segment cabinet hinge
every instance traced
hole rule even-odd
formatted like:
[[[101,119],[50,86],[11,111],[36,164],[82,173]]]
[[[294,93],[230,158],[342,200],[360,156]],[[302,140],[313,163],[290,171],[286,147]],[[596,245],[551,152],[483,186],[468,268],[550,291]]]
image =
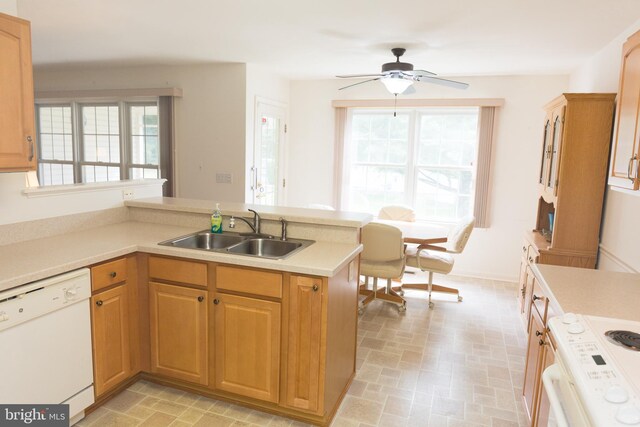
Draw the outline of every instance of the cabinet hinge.
[[[557,178],[555,181],[555,188],[559,187],[558,186],[559,181]]]
[[[286,179],[283,179],[282,182],[282,186],[283,188],[286,187]]]
[[[287,128],[288,130],[287,125],[287,124],[284,124],[284,133],[287,133]]]

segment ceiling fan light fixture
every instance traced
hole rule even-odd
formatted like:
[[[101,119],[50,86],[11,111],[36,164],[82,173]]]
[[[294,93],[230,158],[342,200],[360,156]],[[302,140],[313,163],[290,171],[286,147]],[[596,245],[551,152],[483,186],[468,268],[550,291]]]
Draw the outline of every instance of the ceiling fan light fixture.
[[[413,84],[413,80],[405,79],[399,76],[392,76],[386,76],[381,78],[380,80],[384,85],[387,90],[392,94],[397,95],[403,93],[409,87]]]

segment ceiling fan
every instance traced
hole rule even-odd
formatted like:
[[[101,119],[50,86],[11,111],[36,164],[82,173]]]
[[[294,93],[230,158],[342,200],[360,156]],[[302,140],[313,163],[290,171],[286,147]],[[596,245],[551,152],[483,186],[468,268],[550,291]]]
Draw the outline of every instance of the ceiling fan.
[[[396,95],[409,93],[411,85],[415,82],[426,82],[459,89],[466,89],[469,85],[466,83],[435,77],[437,74],[424,70],[414,70],[413,64],[400,61],[400,57],[405,53],[406,49],[402,48],[394,48],[390,50],[396,58],[396,61],[383,64],[379,74],[368,74],[338,75],[337,78],[356,78],[373,77],[373,78],[339,88],[341,90],[369,82],[380,80],[391,94]]]

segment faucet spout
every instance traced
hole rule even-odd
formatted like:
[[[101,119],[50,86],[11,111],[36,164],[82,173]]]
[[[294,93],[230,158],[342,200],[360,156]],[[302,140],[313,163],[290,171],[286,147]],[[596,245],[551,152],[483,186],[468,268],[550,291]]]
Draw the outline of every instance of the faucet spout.
[[[247,210],[251,212],[254,214],[253,221],[253,227],[252,227],[255,233],[259,234],[261,233],[260,229],[261,223],[261,218],[259,214],[254,210],[253,209],[249,209]]]
[[[236,220],[240,220],[246,223],[251,229],[254,233],[258,233],[257,232],[254,225],[248,220],[246,218],[240,217],[232,217],[232,219]],[[231,228],[235,228],[235,224],[233,227],[229,227]]]

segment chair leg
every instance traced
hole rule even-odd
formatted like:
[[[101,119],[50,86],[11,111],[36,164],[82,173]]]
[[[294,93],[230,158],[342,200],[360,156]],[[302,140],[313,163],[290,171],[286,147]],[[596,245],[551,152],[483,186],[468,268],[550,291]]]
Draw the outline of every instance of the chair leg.
[[[433,272],[429,272],[428,285],[428,304],[429,308],[433,308],[434,305],[431,299],[432,298],[433,280]]]
[[[403,288],[410,289],[414,289],[423,290],[428,292],[429,300],[429,306],[431,309],[434,305],[431,298],[433,292],[438,292],[452,294],[456,295],[458,302],[462,302],[463,298],[460,295],[458,289],[443,286],[439,285],[433,284],[433,272],[428,272],[429,276],[428,283],[403,283],[401,288],[395,287],[392,289],[397,292],[398,290]]]

